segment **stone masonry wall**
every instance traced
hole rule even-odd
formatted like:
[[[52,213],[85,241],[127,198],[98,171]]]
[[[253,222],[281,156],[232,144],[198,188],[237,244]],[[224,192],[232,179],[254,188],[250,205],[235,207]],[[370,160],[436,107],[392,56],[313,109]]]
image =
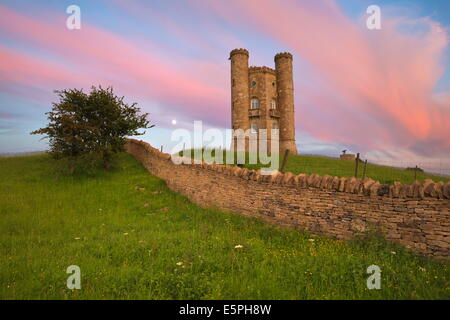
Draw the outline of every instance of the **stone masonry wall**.
[[[370,179],[341,178],[337,177],[286,173],[279,173],[269,176],[260,175],[258,171],[250,170],[228,165],[191,164],[175,165],[170,156],[142,141],[129,140],[126,146],[127,151],[135,157],[153,174],[166,181],[169,188],[186,196],[193,202],[205,207],[216,207],[236,212],[247,216],[260,217],[269,222],[290,226],[340,239],[347,239],[374,226],[381,230],[387,239],[397,242],[419,253],[448,260],[450,248],[450,183],[435,183],[428,179],[425,183],[384,185]]]

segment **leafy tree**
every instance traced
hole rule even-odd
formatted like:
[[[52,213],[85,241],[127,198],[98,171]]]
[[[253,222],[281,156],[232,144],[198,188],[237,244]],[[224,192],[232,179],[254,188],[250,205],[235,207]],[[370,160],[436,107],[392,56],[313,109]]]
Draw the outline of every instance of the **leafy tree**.
[[[31,132],[31,134],[45,134],[49,140],[50,154],[57,159],[70,159],[74,163],[82,159],[94,164],[98,160],[102,161],[105,168],[109,168],[111,158],[113,154],[124,150],[125,136],[141,135],[146,132],[139,133],[137,129],[154,127],[147,120],[148,113],[140,114],[140,110],[135,103],[128,105],[123,101],[124,97],[119,97],[114,94],[112,87],[105,88],[92,86],[89,95],[78,89],[70,89],[55,91],[59,98],[59,102],[53,104],[52,111],[47,112],[49,123],[46,127]]]

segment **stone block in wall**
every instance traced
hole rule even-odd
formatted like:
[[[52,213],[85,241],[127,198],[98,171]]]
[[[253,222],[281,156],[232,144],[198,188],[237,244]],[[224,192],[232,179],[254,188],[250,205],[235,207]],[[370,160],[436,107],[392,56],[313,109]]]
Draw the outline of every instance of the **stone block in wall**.
[[[350,177],[352,178],[347,179],[347,181],[344,188],[344,192],[351,193],[353,192],[355,185],[357,179],[354,177]]]
[[[363,194],[363,180],[361,179],[357,179],[355,185],[353,192],[355,194]]]
[[[370,188],[370,192],[369,194],[371,198],[372,196],[372,198],[377,196],[378,194],[378,189],[380,185],[380,184],[377,180]]]
[[[443,188],[444,184],[442,181],[437,183],[434,186],[434,190],[437,198],[439,199],[443,199]]]
[[[247,179],[252,181],[256,181],[255,180],[254,178],[257,173],[257,171],[255,170],[249,170],[248,176]]]
[[[399,189],[399,198],[406,198],[408,193],[408,185],[400,184]]]
[[[334,178],[336,177],[330,176],[328,179],[326,188],[330,190],[333,190],[333,186]]]
[[[414,188],[412,184],[410,185],[405,185],[406,189],[406,197],[411,198],[415,197],[414,196]]]
[[[427,247],[425,243],[421,242],[415,242],[413,246],[415,246],[413,247],[419,251],[419,252],[423,252],[426,251]]]
[[[307,175],[305,176],[304,185],[305,187],[309,187],[312,183],[313,180],[315,176],[314,174],[309,174],[311,175]]]
[[[249,169],[245,168],[242,168],[241,172],[240,173],[240,177],[245,180],[248,180],[249,173],[250,173]]]
[[[381,184],[378,188],[377,194],[379,195],[377,196],[384,196],[389,195],[390,191],[390,186],[386,184]]]
[[[443,195],[445,198],[450,199],[450,182],[447,182],[443,187]]]
[[[357,178],[354,184],[353,188],[352,193],[357,194],[359,194],[361,189],[362,189],[362,180]]]
[[[328,189],[329,187],[330,181],[332,181],[332,177],[329,175],[324,175],[321,180],[319,187],[323,189]]]
[[[344,192],[347,179],[348,178],[342,177],[339,180],[339,184],[338,191],[343,192]]]
[[[318,175],[315,175],[315,176],[312,182],[311,186],[317,188],[319,188],[322,180],[322,177]]]
[[[318,187],[322,189],[324,189],[326,185],[327,177],[328,179],[329,175],[324,175],[323,177],[322,175],[319,183],[319,186]]]
[[[259,181],[261,183],[267,183],[270,177],[270,175],[265,174],[261,174],[260,172],[260,176]]]
[[[279,172],[279,173],[276,177],[274,181],[274,183],[279,184],[281,184],[284,179],[285,173]]]
[[[268,179],[267,182],[272,183],[276,183],[278,177],[281,173],[278,171],[273,172],[271,175],[268,175]]]
[[[435,188],[435,183],[433,182],[428,182],[424,188],[424,195],[427,196],[432,197],[436,197],[437,195]]]
[[[395,186],[391,185],[389,187],[389,197],[392,198],[393,198],[394,191],[394,187]]]
[[[420,182],[416,181],[412,184],[412,197],[415,198],[421,198],[420,195],[420,188],[422,184]]]
[[[249,180],[253,181],[257,181],[257,177],[259,173],[260,174],[258,170],[250,170],[249,179]]]
[[[165,160],[171,160],[171,155],[166,153],[161,153],[161,158]]]
[[[402,184],[398,181],[394,181],[392,193],[392,195],[395,199],[396,198],[400,197],[400,192],[401,186]]]
[[[284,185],[288,185],[292,183],[292,181],[295,176],[292,172],[289,172],[285,173],[285,174],[283,178],[282,184]]]
[[[232,174],[232,171],[234,167],[232,166],[225,166],[223,169],[223,174],[229,176],[233,175]]]
[[[332,185],[332,189],[335,190],[339,190],[339,177],[335,176],[334,178],[333,176]]]
[[[351,227],[350,227],[353,231],[360,232],[364,232],[368,229],[367,228],[365,221],[362,219],[353,219],[351,223]]]
[[[296,175],[292,178],[292,184],[298,187],[302,186],[301,185],[300,180],[300,174]]]
[[[307,181],[305,182],[307,182],[306,186],[313,186],[313,183],[317,176],[318,178],[318,175],[316,174],[312,174],[307,177]]]
[[[425,188],[430,184],[435,182],[431,179],[427,178],[426,180],[425,178],[423,185],[424,185],[424,189]]]
[[[299,176],[300,186],[303,187],[307,187],[308,185],[307,181],[308,183],[309,175],[307,174],[300,174]]]
[[[387,237],[388,239],[392,239],[394,240],[399,239],[401,238],[401,234],[396,230],[391,230],[393,231],[388,231],[387,233]]]
[[[240,167],[236,166],[234,167],[233,167],[232,171],[232,175],[238,177],[240,176],[241,172],[242,169]]]

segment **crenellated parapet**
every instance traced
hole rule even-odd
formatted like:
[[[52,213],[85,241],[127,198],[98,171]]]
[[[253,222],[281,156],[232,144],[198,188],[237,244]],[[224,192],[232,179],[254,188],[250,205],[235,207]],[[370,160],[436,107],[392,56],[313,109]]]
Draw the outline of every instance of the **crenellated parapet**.
[[[275,55],[274,59],[275,63],[278,59],[283,58],[291,59],[292,61],[293,57],[292,54],[288,52],[281,52],[283,53],[279,53]]]
[[[259,67],[255,66],[250,66],[249,69],[249,73],[255,73],[259,72],[264,73],[269,73],[275,75],[275,70],[271,68],[264,66]]]
[[[247,50],[243,48],[238,48],[240,49],[235,49],[230,52],[230,60],[231,58],[231,57],[237,54],[242,54],[247,56],[248,58],[249,54],[248,50]]]

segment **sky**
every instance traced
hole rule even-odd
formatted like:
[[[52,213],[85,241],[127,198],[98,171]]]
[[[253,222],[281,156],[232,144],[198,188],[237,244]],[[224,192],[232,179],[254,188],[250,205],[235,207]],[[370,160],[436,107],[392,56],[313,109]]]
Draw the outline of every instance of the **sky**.
[[[172,145],[171,134],[177,128],[192,129],[193,121],[202,121],[204,128],[230,129],[230,77],[229,52],[235,48],[245,48],[250,51],[250,65],[274,67],[273,57],[276,53],[288,51],[294,55],[294,74],[296,139],[300,153],[336,156],[344,149],[354,152],[371,161],[401,165],[418,164],[450,173],[450,0],[335,0],[208,0],[161,1],[115,0],[77,1],[53,0],[39,1],[0,1],[0,153],[42,150],[47,148],[46,140],[28,133],[47,124],[46,114],[56,100],[55,89],[82,88],[87,92],[92,85],[113,86],[115,93],[149,113],[151,122],[156,125],[139,138],[157,146],[164,145],[167,151]],[[368,30],[366,23],[369,14],[365,11],[372,4],[381,8],[381,30]],[[81,11],[81,30],[71,30],[66,27],[69,5],[78,5]]]

